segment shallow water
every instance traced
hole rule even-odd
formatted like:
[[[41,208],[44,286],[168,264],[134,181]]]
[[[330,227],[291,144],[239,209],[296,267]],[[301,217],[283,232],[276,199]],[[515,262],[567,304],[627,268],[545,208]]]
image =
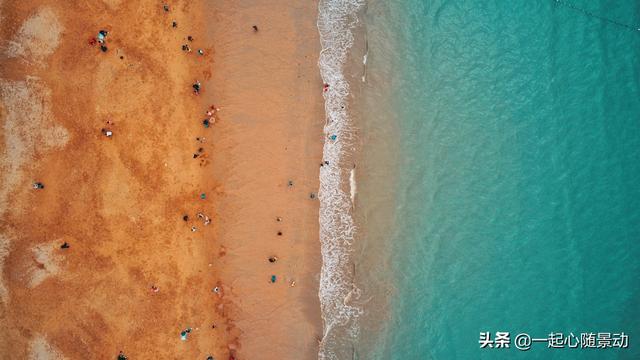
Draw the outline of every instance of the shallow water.
[[[387,283],[364,295],[391,299],[390,316],[379,316],[386,328],[361,332],[356,349],[361,359],[490,359],[511,358],[560,359],[640,359],[640,348],[633,345],[640,336],[639,311],[640,267],[640,124],[639,71],[640,33],[622,25],[640,25],[640,3],[629,1],[513,1],[487,2],[400,0],[389,2],[371,0],[363,17],[369,42],[369,73],[384,72],[385,81],[363,87],[366,106],[361,121],[381,124],[386,118],[397,126],[397,150],[371,124],[363,126],[363,152],[370,166],[381,153],[369,149],[377,144],[398,153],[387,157],[399,161],[388,168],[396,174],[392,200],[379,188],[375,191],[377,177],[360,176],[358,187],[370,198],[362,200],[365,214],[382,202],[393,207],[389,237],[361,239],[357,262],[382,265],[367,267],[367,278]],[[479,349],[480,331],[523,333],[542,339],[550,333],[623,332],[629,335],[629,349],[548,349],[546,344],[536,344],[527,352],[511,349]],[[364,318],[380,309],[364,304]],[[384,252],[385,246],[375,246],[384,241],[393,251]],[[365,99],[387,99],[391,105]]]

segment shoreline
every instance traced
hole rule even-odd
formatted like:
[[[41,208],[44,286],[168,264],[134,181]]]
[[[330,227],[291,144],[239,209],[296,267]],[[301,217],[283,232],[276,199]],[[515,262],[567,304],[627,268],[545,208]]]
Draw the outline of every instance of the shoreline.
[[[326,78],[341,83],[334,95],[329,90],[325,95],[328,99],[328,121],[325,127],[325,159],[328,154],[333,157],[331,162],[338,164],[332,172],[324,173],[327,195],[326,216],[333,221],[325,221],[325,237],[320,239],[328,250],[324,263],[335,265],[327,268],[325,292],[325,332],[319,359],[351,358],[372,356],[392,315],[391,300],[394,289],[389,253],[390,249],[388,239],[393,233],[396,222],[395,188],[399,129],[394,119],[393,95],[386,90],[392,82],[388,55],[390,49],[381,47],[379,33],[369,33],[368,13],[371,4],[355,1],[345,4],[324,0],[333,24],[324,29],[328,38]],[[344,141],[332,141],[329,134],[336,134]],[[385,12],[374,6],[373,11]]]
[[[359,236],[359,224],[355,222],[356,174],[356,160],[359,155],[359,139],[353,93],[353,81],[349,66],[354,60],[354,35],[358,30],[358,16],[363,9],[364,1],[355,1],[346,3],[321,0],[319,5],[318,28],[322,48],[319,61],[320,73],[325,84],[324,92],[326,121],[323,130],[324,137],[323,156],[325,163],[320,172],[320,236],[322,259],[319,293],[323,323],[323,335],[318,355],[319,359],[351,358],[358,355],[354,347],[361,331],[360,319],[364,310],[359,301],[362,291],[355,285],[356,267],[354,248]]]

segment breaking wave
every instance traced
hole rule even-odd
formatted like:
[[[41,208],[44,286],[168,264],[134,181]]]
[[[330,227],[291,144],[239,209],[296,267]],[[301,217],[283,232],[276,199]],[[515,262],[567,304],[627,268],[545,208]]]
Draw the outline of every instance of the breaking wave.
[[[349,84],[344,73],[350,50],[354,42],[353,30],[358,22],[358,12],[364,4],[364,0],[321,0],[319,4],[318,27],[321,45],[319,64],[321,76],[325,84],[324,92],[326,119],[324,128],[325,140],[322,159],[329,164],[320,168],[320,187],[318,196],[320,203],[320,233],[322,264],[320,277],[319,296],[324,327],[318,355],[320,360],[335,360],[353,357],[354,345],[360,331],[358,319],[363,309],[351,301],[359,298],[360,290],[354,285],[353,274],[352,246],[357,229],[353,219],[351,194],[349,189],[352,166],[345,164],[345,159],[354,153],[356,134],[348,110]]]

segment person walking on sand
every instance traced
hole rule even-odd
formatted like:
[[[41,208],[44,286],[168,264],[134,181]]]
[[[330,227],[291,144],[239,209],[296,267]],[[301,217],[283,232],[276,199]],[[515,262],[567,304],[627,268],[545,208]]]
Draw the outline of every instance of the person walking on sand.
[[[113,132],[110,130],[106,128],[102,128],[101,131],[101,133],[105,136],[109,138],[113,136]]]

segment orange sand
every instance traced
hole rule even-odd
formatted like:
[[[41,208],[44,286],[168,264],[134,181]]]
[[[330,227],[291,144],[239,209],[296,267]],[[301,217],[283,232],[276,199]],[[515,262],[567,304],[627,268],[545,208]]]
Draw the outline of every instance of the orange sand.
[[[0,270],[0,357],[22,359],[114,359],[121,349],[132,359],[204,359],[210,354],[219,359],[293,359],[315,358],[321,329],[317,291],[319,257],[317,200],[308,199],[318,186],[318,165],[321,160],[323,109],[317,65],[316,1],[295,5],[285,1],[170,1],[167,14],[159,1],[90,0],[69,4],[51,0],[0,1]],[[106,54],[87,42],[101,29],[108,30]],[[210,104],[220,107],[217,122],[206,130],[201,123]],[[203,94],[194,97],[190,86],[197,79],[203,82]],[[179,49],[189,35],[195,37],[188,55]],[[200,211],[213,219],[208,226],[195,216]],[[180,341],[180,330],[193,328],[187,341]],[[45,190],[30,189],[32,181],[43,181]],[[115,135],[106,139],[99,129],[108,127]],[[279,257],[274,265],[266,260],[271,254]],[[268,282],[271,274],[278,275],[275,285]],[[71,244],[68,250],[59,249],[63,241]],[[198,158],[192,158],[200,146],[204,149]],[[204,48],[205,56],[196,55],[197,48]]]

